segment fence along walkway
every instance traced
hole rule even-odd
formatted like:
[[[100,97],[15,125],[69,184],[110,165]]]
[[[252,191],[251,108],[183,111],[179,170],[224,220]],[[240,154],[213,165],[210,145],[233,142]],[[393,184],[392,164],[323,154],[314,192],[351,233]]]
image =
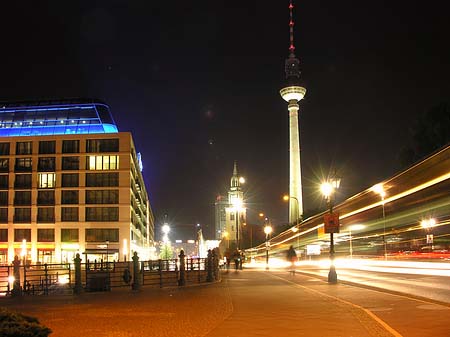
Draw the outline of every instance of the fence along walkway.
[[[130,287],[137,290],[140,286],[166,287],[171,286],[181,286],[198,283],[211,282],[220,278],[218,263],[218,256],[210,250],[207,258],[189,258],[184,256],[184,252],[180,255],[180,259],[139,261],[136,252],[132,261],[120,262],[91,262],[81,263],[81,258],[75,259],[75,263],[65,264],[22,265],[18,259],[10,266],[0,266],[0,296],[17,295],[45,295],[58,293],[62,294],[77,293],[81,291],[110,291],[115,288],[122,287]]]

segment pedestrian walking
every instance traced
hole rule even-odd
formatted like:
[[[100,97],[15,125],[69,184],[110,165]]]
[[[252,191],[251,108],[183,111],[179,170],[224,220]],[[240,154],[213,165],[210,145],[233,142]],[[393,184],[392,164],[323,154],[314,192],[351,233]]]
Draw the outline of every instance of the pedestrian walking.
[[[297,260],[297,255],[292,245],[291,245],[287,252],[286,257],[287,257],[287,261],[290,262],[290,274],[291,272],[294,276],[295,274],[295,263]]]

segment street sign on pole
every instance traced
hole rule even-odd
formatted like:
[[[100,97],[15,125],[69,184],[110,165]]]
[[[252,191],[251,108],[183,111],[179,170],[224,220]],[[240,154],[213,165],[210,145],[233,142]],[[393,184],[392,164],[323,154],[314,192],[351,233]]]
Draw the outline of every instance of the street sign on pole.
[[[428,244],[432,244],[433,242],[433,234],[429,234],[427,235],[426,236],[426,243]]]
[[[339,221],[339,213],[335,212],[333,213],[326,213],[324,216],[324,225],[325,233],[339,233],[340,226]]]

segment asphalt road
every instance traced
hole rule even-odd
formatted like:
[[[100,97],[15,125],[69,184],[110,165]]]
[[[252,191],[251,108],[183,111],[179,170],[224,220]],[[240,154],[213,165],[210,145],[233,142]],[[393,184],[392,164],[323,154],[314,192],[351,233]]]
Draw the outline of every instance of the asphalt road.
[[[411,295],[436,301],[450,304],[450,276],[438,276],[418,274],[413,274],[397,272],[393,273],[373,270],[365,270],[338,268],[337,273],[340,280],[378,288]],[[326,277],[328,273],[328,269],[311,266],[302,266],[297,268],[298,271]]]

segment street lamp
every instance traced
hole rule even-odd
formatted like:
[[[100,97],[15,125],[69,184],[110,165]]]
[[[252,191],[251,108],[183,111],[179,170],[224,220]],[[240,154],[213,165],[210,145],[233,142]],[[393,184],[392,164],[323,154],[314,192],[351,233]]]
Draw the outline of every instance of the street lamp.
[[[349,247],[350,253],[350,257],[351,259],[353,258],[353,254],[352,237],[352,231],[359,230],[366,228],[365,227],[364,225],[355,224],[357,225],[352,225],[348,227],[349,233],[349,243],[350,249]]]
[[[232,199],[233,210],[235,211],[235,218],[236,238],[236,244],[238,251],[240,248],[240,235],[239,230],[240,232],[239,223],[239,213],[242,209],[243,202],[242,198],[238,197],[236,197]]]
[[[164,235],[163,237],[163,241],[166,242],[168,241],[168,234],[170,231],[170,227],[167,223],[162,226],[162,231]]]
[[[370,189],[374,192],[380,196],[381,200],[382,207],[383,225],[383,237],[384,253],[384,257],[386,261],[387,259],[387,254],[386,233],[386,229],[385,208],[385,200],[386,192],[385,192],[383,184],[380,183],[375,185]]]
[[[284,195],[283,198],[284,201],[289,201],[292,199],[296,201],[297,205],[296,209],[297,211],[295,223],[295,226],[291,228],[292,232],[295,233],[299,230],[298,226],[300,217],[299,210],[299,202],[298,198],[292,196],[286,195]],[[299,249],[299,234],[297,237],[297,249]]]
[[[25,267],[26,262],[27,248],[27,241],[28,240],[24,239],[23,238],[22,243],[21,255],[23,259],[23,264]]]
[[[264,232],[266,235],[266,270],[269,270],[269,248],[270,244],[269,239],[268,239],[271,232],[272,232],[272,228],[269,223],[264,228]]]
[[[228,231],[224,231],[223,234],[223,239],[224,237],[227,241],[227,247],[229,250],[229,235]]]
[[[108,266],[109,250],[109,240],[107,240],[105,241],[106,245],[106,266]]]
[[[334,257],[335,253],[334,248],[334,231],[339,232],[339,218],[335,219],[333,212],[333,201],[332,197],[336,189],[338,189],[340,185],[340,178],[333,178],[321,184],[320,189],[329,206],[329,217],[331,218],[334,225],[333,227],[337,226],[337,228],[330,228],[330,253],[329,251],[330,257],[330,268],[328,276],[328,283],[337,283],[337,275],[334,263]]]
[[[421,227],[425,229],[427,233],[426,237],[426,241],[427,245],[429,242],[431,245],[431,253],[434,249],[433,242],[434,241],[433,238],[432,229],[436,224],[436,220],[432,218],[428,219],[425,219],[421,221]]]

